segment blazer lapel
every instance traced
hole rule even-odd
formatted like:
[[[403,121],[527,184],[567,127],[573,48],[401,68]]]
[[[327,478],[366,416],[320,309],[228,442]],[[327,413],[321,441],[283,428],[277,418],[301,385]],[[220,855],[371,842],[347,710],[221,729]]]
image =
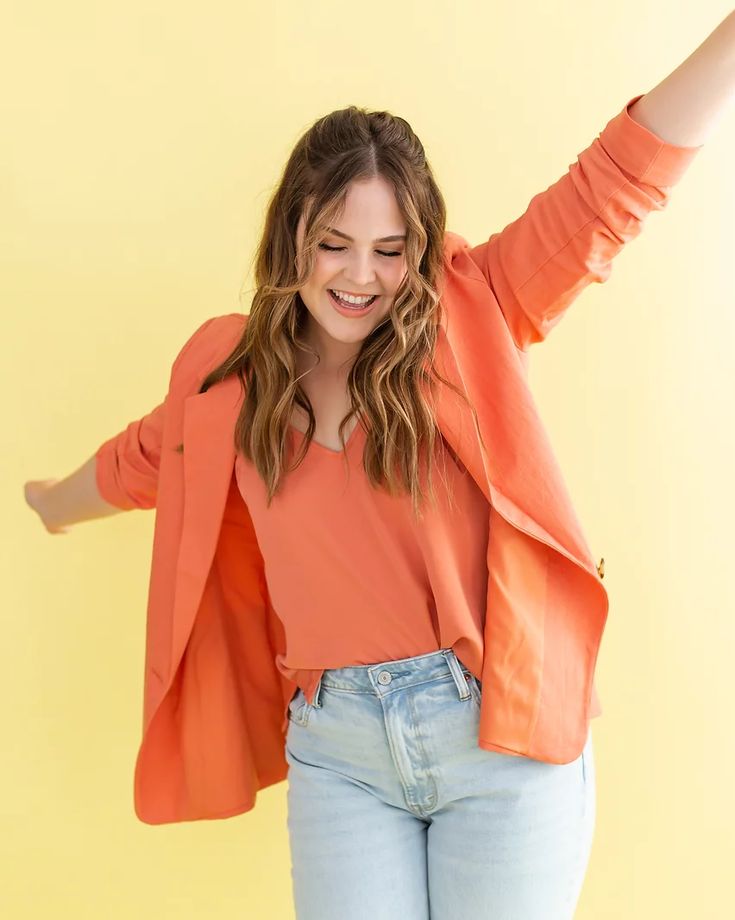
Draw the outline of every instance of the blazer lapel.
[[[529,412],[536,413],[529,401],[523,407],[524,395],[518,388],[511,391],[516,409],[513,418],[501,419],[504,386],[502,379],[495,381],[497,385],[493,390],[493,370],[485,367],[480,384],[477,376],[450,370],[456,359],[446,337],[441,337],[437,343],[437,365],[442,375],[462,388],[477,413],[478,428],[467,406],[445,386],[440,387],[436,403],[437,421],[444,436],[465,465],[490,504],[514,527],[547,544],[595,576],[597,571],[567,490],[554,462],[543,462],[538,449],[542,428],[531,426]],[[539,461],[535,469],[529,468],[530,457]],[[548,442],[544,436],[540,444],[545,447]],[[543,459],[554,456],[549,452]]]
[[[451,308],[445,310],[436,351],[437,370],[465,393],[478,416],[478,429],[466,404],[446,387],[440,386],[436,414],[441,429],[492,505],[513,526],[557,550],[599,580],[595,563],[528,385],[526,367],[511,338],[500,309],[492,308],[486,293],[487,283],[461,244],[462,239],[450,233],[448,241],[449,268],[444,277],[444,298]],[[460,429],[469,433],[459,442]]]
[[[235,460],[234,429],[242,399],[239,377],[233,375],[202,393],[187,397],[184,404],[183,445],[184,492],[182,529],[177,569],[173,616],[170,681],[174,676],[188,640],[201,600],[217,544]]]

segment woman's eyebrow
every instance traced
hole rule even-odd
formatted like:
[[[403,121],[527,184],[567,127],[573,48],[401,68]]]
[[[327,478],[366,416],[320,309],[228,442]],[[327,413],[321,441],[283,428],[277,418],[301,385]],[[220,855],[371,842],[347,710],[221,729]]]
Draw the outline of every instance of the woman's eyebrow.
[[[374,240],[375,243],[381,242],[404,241],[406,240],[406,235],[392,235]],[[328,231],[338,236],[351,242],[354,242],[354,239],[342,232],[333,228],[327,228]]]

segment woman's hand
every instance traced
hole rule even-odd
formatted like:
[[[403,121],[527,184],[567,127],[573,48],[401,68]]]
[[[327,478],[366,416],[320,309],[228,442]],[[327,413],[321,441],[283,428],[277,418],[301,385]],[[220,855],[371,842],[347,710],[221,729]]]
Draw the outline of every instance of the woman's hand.
[[[45,480],[35,480],[27,481],[24,485],[24,494],[26,503],[38,514],[44,526],[49,533],[54,534],[65,534],[69,532],[69,528],[56,525],[48,519],[45,513],[45,505],[44,498],[51,487],[59,481],[58,479],[47,479]]]

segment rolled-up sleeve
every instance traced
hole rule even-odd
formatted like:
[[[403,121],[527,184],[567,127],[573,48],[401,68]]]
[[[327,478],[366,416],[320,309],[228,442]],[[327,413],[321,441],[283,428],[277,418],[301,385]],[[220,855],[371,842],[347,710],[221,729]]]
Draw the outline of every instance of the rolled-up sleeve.
[[[165,410],[165,400],[141,418],[131,422],[120,432],[100,445],[96,451],[96,481],[99,494],[109,503],[123,510],[154,508],[156,503]]]
[[[666,208],[670,193],[702,146],[686,147],[672,145],[633,119],[628,110],[642,95],[638,95],[629,100],[557,182],[532,198],[524,214],[468,252],[492,289],[515,342],[521,350],[544,339],[576,297],[589,283],[606,281],[610,275],[614,256],[641,232],[648,213]]]
[[[96,466],[95,475],[98,492],[107,502],[123,510],[155,508],[158,491],[159,473],[167,405],[171,395],[174,376],[181,365],[182,360],[194,343],[201,340],[205,332],[219,317],[210,317],[199,326],[183,345],[172,365],[169,380],[169,390],[164,400],[144,416],[131,422],[122,430],[102,443],[95,451]],[[185,384],[199,385],[199,368],[193,367],[186,374]]]

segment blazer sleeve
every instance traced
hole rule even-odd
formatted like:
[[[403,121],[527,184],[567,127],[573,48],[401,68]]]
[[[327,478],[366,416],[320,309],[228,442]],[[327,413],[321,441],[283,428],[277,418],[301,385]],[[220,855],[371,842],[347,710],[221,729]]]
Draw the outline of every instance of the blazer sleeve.
[[[130,422],[124,429],[101,444],[95,452],[96,464],[95,470],[97,489],[104,500],[123,510],[155,508],[156,502],[163,433],[166,417],[168,394],[163,401],[142,417]],[[199,326],[182,347],[172,366],[170,374],[171,380],[180,361],[200,334],[217,317],[212,317]]]
[[[610,275],[614,256],[640,233],[649,212],[666,208],[670,193],[702,146],[688,147],[672,145],[633,119],[628,110],[643,94],[630,99],[557,182],[532,198],[524,214],[468,251],[492,289],[517,347],[523,350],[544,339],[579,293],[592,282],[603,283]]]

